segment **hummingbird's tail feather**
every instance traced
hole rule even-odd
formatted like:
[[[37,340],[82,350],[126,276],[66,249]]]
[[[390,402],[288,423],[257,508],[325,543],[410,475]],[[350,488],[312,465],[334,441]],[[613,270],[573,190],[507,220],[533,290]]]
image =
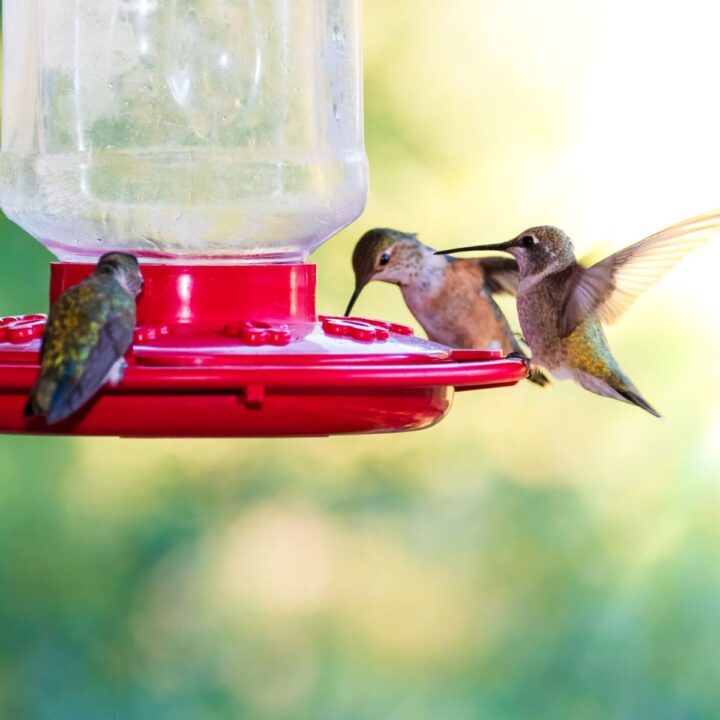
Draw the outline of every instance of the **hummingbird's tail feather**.
[[[23,416],[26,418],[31,418],[38,414],[37,409],[32,394],[28,399],[24,407],[23,412]]]
[[[662,417],[637,391],[618,389],[617,392],[629,403],[637,406],[643,409],[652,415],[658,418]]]
[[[23,410],[23,417],[30,418],[40,416],[45,413],[50,400],[52,389],[52,384],[41,377],[38,380],[31,390]]]
[[[82,394],[77,382],[66,379],[65,381],[57,385],[48,409],[45,415],[45,419],[48,425],[53,425],[66,419],[82,406],[94,392],[89,392]]]
[[[659,419],[661,416],[642,396],[629,379],[618,370],[608,377],[602,378],[581,371],[573,373],[572,377],[583,387],[593,393],[638,406]]]

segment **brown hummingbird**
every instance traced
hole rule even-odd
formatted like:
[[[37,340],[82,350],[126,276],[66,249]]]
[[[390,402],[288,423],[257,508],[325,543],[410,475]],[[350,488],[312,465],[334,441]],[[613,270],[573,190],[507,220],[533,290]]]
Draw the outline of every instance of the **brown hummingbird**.
[[[588,268],[577,262],[570,238],[559,228],[548,226],[532,227],[506,243],[451,249],[438,254],[476,250],[506,251],[516,259],[519,267],[519,280],[517,296],[518,313],[523,335],[532,352],[532,361],[547,369],[558,379],[572,379],[591,392],[636,405],[659,418],[658,413],[642,396],[611,354],[602,324],[616,321],[638,296],[688,253],[703,244],[718,227],[718,213],[711,213],[678,223],[611,255]]]
[[[356,286],[345,315],[349,315],[363,289],[370,281],[377,280],[398,285],[408,308],[423,328],[430,340],[458,349],[499,349],[505,354],[522,354],[519,343],[492,295],[501,293],[516,294],[519,269],[514,259],[499,257],[467,260],[437,255],[433,249],[421,243],[415,234],[384,228],[376,228],[365,233],[357,243],[352,257]],[[539,385],[548,384],[548,378],[541,372],[533,368],[529,372],[529,379]]]

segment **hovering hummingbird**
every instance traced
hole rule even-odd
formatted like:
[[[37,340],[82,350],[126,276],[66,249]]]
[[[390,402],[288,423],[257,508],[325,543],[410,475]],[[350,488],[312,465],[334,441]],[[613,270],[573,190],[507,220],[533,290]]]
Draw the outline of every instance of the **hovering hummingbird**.
[[[532,352],[532,361],[549,370],[557,379],[572,379],[591,392],[636,405],[659,418],[658,413],[642,396],[611,354],[601,323],[611,323],[618,319],[636,298],[688,253],[703,244],[718,226],[718,214],[712,213],[678,223],[622,250],[587,268],[577,262],[570,238],[559,228],[548,226],[533,227],[505,243],[443,250],[440,254],[478,250],[504,251],[512,254],[519,264],[519,282],[517,296],[518,313],[523,334]]]
[[[132,342],[136,315],[136,298],[142,288],[143,281],[137,259],[132,255],[116,252],[102,255],[92,275],[65,291],[57,300],[50,311],[42,343],[40,375],[30,394],[24,413],[27,417],[43,415],[47,423],[52,424],[62,421],[91,399],[107,380],[115,384],[121,380],[125,367],[124,356]]]
[[[357,243],[352,257],[356,286],[345,315],[349,315],[363,289],[370,281],[377,280],[398,285],[408,307],[425,331],[429,340],[460,349],[497,348],[505,354],[522,354],[517,340],[492,294],[516,294],[519,268],[514,260],[500,257],[469,260],[438,256],[433,249],[419,242],[417,235],[384,228],[376,228],[365,233]],[[546,385],[549,381],[543,373],[533,368],[529,373],[529,379],[539,385]]]

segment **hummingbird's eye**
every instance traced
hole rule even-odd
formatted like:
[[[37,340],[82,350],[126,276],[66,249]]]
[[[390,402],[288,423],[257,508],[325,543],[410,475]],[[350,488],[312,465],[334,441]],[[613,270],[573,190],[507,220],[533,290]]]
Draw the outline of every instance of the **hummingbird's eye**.
[[[386,251],[381,256],[379,260],[379,264],[380,266],[384,266],[388,264],[390,260],[391,255],[390,253]]]
[[[526,235],[521,238],[522,245],[526,248],[531,248],[536,245],[538,241],[534,236],[530,235]]]

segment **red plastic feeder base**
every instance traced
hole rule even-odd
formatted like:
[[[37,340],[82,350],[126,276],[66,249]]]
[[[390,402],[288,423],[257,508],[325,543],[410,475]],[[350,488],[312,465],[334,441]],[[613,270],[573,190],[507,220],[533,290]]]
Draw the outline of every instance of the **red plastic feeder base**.
[[[317,317],[315,307],[315,265],[267,265],[205,266],[143,265],[144,287],[138,303],[138,324],[124,379],[117,387],[106,386],[94,400],[67,421],[48,427],[42,419],[25,420],[21,412],[38,372],[39,350],[45,319],[41,314],[0,319],[0,432],[9,433],[124,436],[131,437],[276,437],[405,431],[426,428],[441,420],[450,408],[453,391],[514,384],[526,376],[523,362],[489,351],[458,351],[414,337],[411,327],[360,318]],[[52,264],[51,269],[51,302],[64,290],[90,274],[93,264]]]

